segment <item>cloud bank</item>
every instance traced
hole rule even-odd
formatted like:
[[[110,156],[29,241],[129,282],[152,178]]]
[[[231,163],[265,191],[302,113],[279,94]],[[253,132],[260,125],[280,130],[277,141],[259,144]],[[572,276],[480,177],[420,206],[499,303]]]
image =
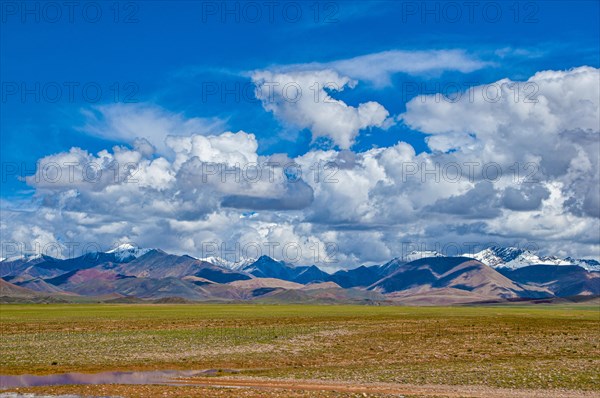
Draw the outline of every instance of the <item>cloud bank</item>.
[[[161,129],[150,139],[122,139],[126,144],[93,154],[79,147],[40,159],[37,173],[26,181],[35,191],[36,210],[27,211],[3,202],[1,230],[6,239],[24,242],[95,242],[107,248],[117,240],[202,256],[205,242],[215,242],[234,252],[240,247],[260,247],[263,253],[301,263],[316,263],[332,268],[379,262],[400,254],[403,243],[422,244],[428,249],[439,249],[435,244],[537,244],[542,251],[575,256],[597,256],[600,251],[600,159],[600,70],[588,66],[565,71],[541,71],[522,83],[504,79],[494,83],[498,94],[491,98],[491,85],[473,87],[457,101],[440,100],[433,95],[413,98],[399,121],[428,135],[429,152],[417,154],[411,145],[400,140],[393,146],[357,152],[349,150],[360,129],[383,126],[390,115],[381,104],[366,102],[354,108],[334,99],[331,103],[300,102],[292,106],[278,98],[264,107],[283,120],[311,130],[315,137],[326,136],[334,141],[340,149],[314,150],[292,159],[285,154],[259,155],[256,136],[244,131],[213,134],[195,131],[198,121],[179,116],[175,125]],[[316,78],[321,82],[336,81],[342,88],[351,86],[351,80],[334,71],[281,73],[257,71],[256,82],[268,80],[306,82]],[[161,114],[137,113],[140,131],[132,124],[126,137],[145,136],[144,128]],[[153,150],[164,134],[163,150]],[[296,254],[285,253],[292,241]]]

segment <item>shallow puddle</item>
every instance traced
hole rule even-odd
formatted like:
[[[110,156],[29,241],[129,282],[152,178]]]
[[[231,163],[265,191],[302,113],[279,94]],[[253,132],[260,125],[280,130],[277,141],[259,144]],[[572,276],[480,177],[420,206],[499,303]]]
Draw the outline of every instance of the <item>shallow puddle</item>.
[[[177,378],[213,375],[220,373],[219,370],[212,370],[194,371],[169,370],[163,371],[145,371],[123,372],[107,372],[91,374],[79,373],[70,373],[47,375],[40,376],[34,375],[26,375],[8,376],[0,375],[0,388],[29,387],[59,385],[81,385],[112,384],[178,384]]]

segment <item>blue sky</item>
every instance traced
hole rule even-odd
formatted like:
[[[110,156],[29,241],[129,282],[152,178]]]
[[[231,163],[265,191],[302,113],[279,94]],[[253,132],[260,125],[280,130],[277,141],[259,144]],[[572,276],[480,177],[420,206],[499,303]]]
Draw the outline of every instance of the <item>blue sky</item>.
[[[96,151],[115,143],[89,136],[79,129],[83,123],[81,110],[97,104],[114,102],[115,83],[122,89],[120,102],[129,100],[155,103],[170,110],[191,116],[223,118],[233,132],[241,129],[255,133],[259,139],[259,153],[285,152],[293,156],[306,152],[310,146],[310,133],[306,131],[284,133],[278,122],[245,93],[238,103],[231,94],[223,101],[218,94],[201,94],[212,84],[244,87],[251,83],[245,72],[274,65],[334,61],[387,50],[463,49],[474,57],[494,64],[471,74],[445,73],[439,76],[410,76],[402,74],[393,75],[393,86],[379,89],[363,83],[339,96],[350,104],[357,103],[363,95],[380,102],[394,114],[404,111],[404,99],[412,93],[401,92],[404,82],[422,82],[434,92],[435,84],[478,82],[482,84],[508,77],[516,80],[530,76],[538,70],[570,68],[582,64],[598,67],[600,48],[598,25],[599,3],[595,1],[562,2],[558,1],[526,2],[488,2],[472,9],[461,5],[459,22],[454,22],[455,12],[443,3],[428,3],[426,11],[420,2],[339,1],[317,3],[301,2],[287,8],[291,20],[298,4],[303,14],[295,23],[286,20],[282,5],[273,9],[273,23],[269,19],[269,8],[259,1],[262,17],[255,24],[244,17],[253,18],[253,10],[242,3],[229,2],[230,11],[239,8],[238,23],[235,14],[222,15],[221,2],[184,1],[176,2],[151,1],[147,2],[120,2],[121,23],[114,23],[115,11],[112,4],[101,3],[102,16],[94,23],[96,8],[75,8],[72,24],[66,8],[61,9],[62,17],[56,23],[53,9],[23,15],[25,6],[17,3],[19,10],[3,9],[1,74],[3,82],[22,84],[33,90],[38,82],[42,96],[38,103],[30,93],[23,102],[19,94],[10,94],[8,85],[3,86],[1,155],[4,162],[26,162],[31,168],[40,157],[76,146]],[[413,144],[418,151],[427,150],[422,135],[399,125],[381,134],[362,134],[354,149],[363,150],[375,145],[387,146],[401,139]],[[81,88],[74,88],[74,99],[70,100],[65,82],[96,83],[103,89],[97,103],[92,90],[88,101],[84,99]],[[18,194],[26,186],[11,178],[3,182],[3,198]],[[52,83],[58,83],[63,91],[57,102],[51,104],[43,94],[45,88],[53,99]],[[505,59],[494,53],[507,48]],[[519,55],[508,49],[528,51],[527,55]]]
[[[600,68],[599,1],[480,2],[474,9],[462,2],[403,2],[381,1],[279,2],[271,14],[266,2],[145,1],[117,2],[84,2],[72,11],[61,5],[45,7],[43,2],[10,2],[2,4],[0,73],[2,82],[1,139],[0,152],[3,168],[2,191],[3,207],[13,209],[28,203],[53,203],[39,187],[22,181],[6,169],[16,165],[20,173],[34,174],[36,161],[50,155],[64,153],[76,146],[93,154],[120,144],[131,147],[134,138],[108,132],[103,122],[107,109],[156,112],[181,121],[189,120],[206,130],[192,133],[207,135],[241,131],[255,134],[258,156],[285,154],[290,158],[306,156],[317,150],[350,150],[354,155],[407,142],[417,154],[440,151],[427,140],[438,131],[415,119],[402,118],[409,101],[419,95],[492,83],[504,79],[523,82],[542,70],[562,71],[584,66]],[[258,71],[295,71],[332,68],[356,81],[330,96],[354,108],[368,101],[376,102],[389,113],[385,122],[373,122],[348,139],[323,135],[289,115],[294,109],[268,109],[254,95]],[[414,54],[430,54],[444,50],[460,58],[455,65],[443,65],[408,73]],[[405,64],[400,70],[388,72],[383,64],[359,64],[356,57],[395,52],[394,59]],[[315,211],[303,215],[305,221],[328,225],[327,230],[340,227]],[[240,98],[221,97],[222,87],[239,88]],[[588,255],[597,249],[594,235],[591,246],[579,252]],[[257,9],[263,14],[257,22],[250,21]],[[150,142],[159,148],[154,158],[161,156],[161,142]],[[464,133],[479,137],[475,128]],[[481,227],[474,220],[470,231]],[[69,84],[73,87],[73,98],[69,98]],[[344,59],[353,66],[343,69]],[[376,79],[380,72],[388,81]],[[36,90],[40,98],[25,90]],[[145,138],[145,130],[134,133]],[[171,162],[174,154],[163,154]],[[456,147],[441,152],[461,151]],[[596,218],[587,228],[595,228]],[[54,232],[55,239],[65,232]],[[102,92],[95,98],[97,86]],[[84,93],[83,86],[93,91]],[[221,14],[226,6],[230,12]]]

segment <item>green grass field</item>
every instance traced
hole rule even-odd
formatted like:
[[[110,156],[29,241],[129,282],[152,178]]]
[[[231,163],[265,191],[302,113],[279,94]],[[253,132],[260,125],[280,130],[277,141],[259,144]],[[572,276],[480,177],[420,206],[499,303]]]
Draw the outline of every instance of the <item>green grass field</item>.
[[[594,306],[419,307],[317,306],[299,305],[4,305],[0,306],[0,357],[1,373],[6,375],[117,370],[182,369],[235,369],[240,371],[235,377],[340,381],[356,384],[387,383],[426,385],[462,385],[525,389],[600,391],[600,308]]]

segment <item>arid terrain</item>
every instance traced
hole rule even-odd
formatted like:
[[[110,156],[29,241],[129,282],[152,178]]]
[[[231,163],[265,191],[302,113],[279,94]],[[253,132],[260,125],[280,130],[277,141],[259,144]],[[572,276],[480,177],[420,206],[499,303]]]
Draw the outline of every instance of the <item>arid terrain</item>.
[[[83,385],[32,387],[7,390],[16,392],[134,397],[161,396],[221,397],[226,396],[335,397],[372,396],[465,397],[590,397],[600,394],[600,309],[595,301],[582,305],[525,305],[474,307],[433,307],[213,304],[191,305],[106,304],[98,305],[1,305],[0,323],[2,335],[0,364],[2,375],[80,373],[145,370],[198,370],[200,375],[177,380],[177,385]]]
[[[47,256],[20,256],[0,261],[0,303],[162,303],[219,302],[223,303],[250,302],[261,304],[303,304],[438,305],[500,303],[541,299],[566,303],[586,301],[600,295],[600,262],[592,260],[561,259],[557,257],[540,257],[526,250],[497,247],[467,256],[449,257],[437,253],[415,252],[406,259],[395,258],[383,264],[344,269],[329,274],[314,265],[288,264],[265,255],[247,264],[225,264],[223,259],[210,258],[202,260],[188,255],[173,255],[158,249],[142,249],[128,244],[106,252],[92,252],[78,257],[59,259]]]

